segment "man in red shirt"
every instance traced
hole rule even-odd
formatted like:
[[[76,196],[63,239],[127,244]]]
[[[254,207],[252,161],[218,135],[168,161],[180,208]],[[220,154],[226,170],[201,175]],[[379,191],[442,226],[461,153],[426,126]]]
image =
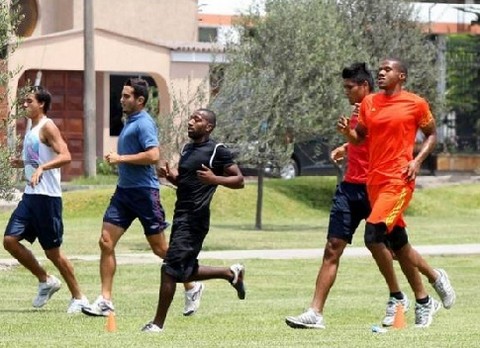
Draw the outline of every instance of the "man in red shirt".
[[[415,323],[417,327],[427,327],[431,324],[433,317],[441,304],[427,294],[418,270],[423,273],[425,269],[433,270],[409,243],[403,213],[407,208],[412,197],[416,178],[422,163],[435,146],[436,138],[435,122],[427,102],[422,98],[403,89],[408,73],[406,65],[398,59],[390,58],[382,62],[378,71],[378,86],[382,91],[365,97],[361,103],[358,124],[352,129],[347,118],[341,117],[337,125],[340,132],[345,135],[350,143],[361,144],[368,138],[368,149],[369,163],[367,179],[367,191],[372,210],[367,219],[365,234],[365,243],[379,243],[386,242],[395,254],[416,297],[415,314]],[[442,299],[445,308],[450,308],[455,300],[455,293],[444,270],[435,270],[438,276],[433,286]],[[425,134],[425,140],[418,154],[413,158],[413,149],[418,128]]]
[[[336,162],[342,161],[348,151],[346,170],[344,179],[338,186],[334,196],[330,215],[327,240],[324,250],[323,262],[318,273],[314,296],[309,309],[304,313],[298,316],[290,316],[285,319],[288,326],[295,328],[313,328],[322,329],[326,327],[323,317],[323,310],[329,292],[334,283],[338,269],[341,256],[347,244],[351,244],[353,235],[360,222],[368,217],[371,211],[366,188],[368,161],[368,152],[366,144],[355,145],[347,143],[331,151],[331,159]],[[397,303],[401,303],[406,310],[409,306],[409,301],[405,294],[401,291],[393,268],[392,255],[384,243],[372,243],[367,245],[375,259],[387,283],[390,294],[385,316],[382,322],[383,326],[392,326]],[[358,121],[358,113],[360,102],[373,91],[374,84],[372,76],[365,63],[355,63],[342,71],[343,84],[346,95],[350,103],[354,108],[350,120],[350,127],[354,128]]]

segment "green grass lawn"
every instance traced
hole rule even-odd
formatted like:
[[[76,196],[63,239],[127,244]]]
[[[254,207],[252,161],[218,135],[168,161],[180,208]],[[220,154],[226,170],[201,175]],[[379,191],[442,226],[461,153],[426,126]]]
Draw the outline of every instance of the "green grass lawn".
[[[301,177],[294,180],[267,180],[264,194],[263,211],[263,229],[259,231],[255,229],[256,196],[257,186],[253,183],[249,183],[244,190],[230,190],[219,187],[212,204],[211,230],[204,244],[204,250],[255,249],[318,248],[324,247],[328,222],[328,215],[335,186],[335,177]],[[410,239],[413,245],[480,243],[480,234],[476,232],[480,222],[480,216],[478,212],[480,208],[480,185],[461,185],[417,190],[407,216]],[[97,189],[70,191],[64,193],[65,252],[70,255],[99,253],[97,243],[100,232],[102,217],[115,186],[103,187]],[[139,223],[134,223],[119,243],[117,252],[136,252],[149,251]],[[175,190],[169,187],[162,187],[161,198],[167,214],[167,220],[171,221],[175,197]],[[363,228],[359,227],[353,246],[363,246]],[[0,216],[0,229],[4,229],[11,212],[2,212]],[[0,258],[8,257],[6,252],[0,247]],[[36,242],[33,249],[40,251]]]
[[[477,277],[480,261],[478,257],[457,257],[428,257],[431,264],[447,269],[457,292],[457,302],[451,310],[440,309],[429,329],[415,329],[413,308],[406,314],[407,329],[391,330],[385,334],[371,333],[371,326],[381,322],[388,294],[384,282],[371,258],[344,258],[335,285],[330,294],[324,314],[327,326],[326,330],[296,330],[286,327],[284,316],[300,314],[309,305],[319,264],[319,260],[240,260],[246,264],[247,298],[243,301],[238,300],[232,287],[223,280],[207,281],[200,309],[193,317],[182,317],[183,289],[179,286],[162,335],[139,333],[140,328],[153,317],[157,300],[159,277],[159,265],[119,265],[114,286],[114,302],[117,313],[116,320],[118,331],[112,334],[105,331],[105,318],[94,318],[81,315],[70,316],[65,313],[70,296],[65,285],[42,310],[33,310],[31,302],[36,293],[36,280],[21,267],[0,271],[2,294],[0,298],[1,347],[181,347],[193,345],[197,347],[477,347],[480,336],[478,329],[478,317],[480,302],[476,301],[478,285]],[[74,262],[76,273],[85,293],[93,300],[99,292],[98,267],[97,262]],[[225,266],[230,264],[221,261],[203,260],[206,264]],[[411,292],[403,277],[399,276],[404,290],[411,298]],[[55,273],[51,264],[46,264],[47,268]]]
[[[430,328],[423,330],[413,328],[413,309],[407,313],[408,328],[379,335],[372,333],[371,326],[380,323],[388,296],[385,284],[371,258],[343,258],[336,284],[332,290],[325,311],[327,330],[292,330],[284,324],[284,316],[298,314],[308,307],[313,291],[320,260],[241,260],[247,267],[247,300],[239,301],[230,285],[223,281],[208,282],[199,314],[189,318],[182,316],[183,297],[180,290],[171,308],[164,333],[160,335],[147,335],[139,332],[140,328],[153,317],[158,294],[159,265],[120,265],[115,278],[114,300],[117,311],[118,333],[106,333],[104,329],[105,319],[82,316],[69,316],[65,313],[70,297],[65,285],[43,310],[33,310],[31,302],[36,293],[36,281],[22,266],[0,270],[2,293],[0,297],[0,347],[183,347],[193,345],[200,347],[476,347],[480,338],[478,327],[479,300],[477,301],[479,257],[469,256],[425,257],[433,266],[447,269],[458,296],[457,304],[449,311],[441,309]],[[270,180],[266,182],[262,231],[254,230],[256,185],[250,182],[245,189],[236,191],[219,188],[212,205],[212,224],[204,250],[248,249],[319,248],[324,246],[331,199],[335,188],[335,178],[313,177],[288,181]],[[479,224],[480,184],[417,190],[407,217],[412,245],[480,243]],[[97,243],[103,214],[114,188],[110,186],[97,189],[64,192],[65,235],[64,251],[68,255],[99,254]],[[83,289],[92,302],[99,293],[98,262],[74,261],[76,272]],[[149,252],[139,224],[135,223],[121,240],[117,252]],[[161,193],[168,220],[172,216],[175,192],[172,188],[164,187]],[[0,227],[4,229],[10,215],[9,211],[0,213]],[[231,261],[206,260],[207,264],[228,266]],[[364,232],[360,229],[353,245],[361,246]],[[402,287],[412,297],[409,287],[399,271]],[[44,256],[36,242],[31,248],[37,256]],[[43,261],[50,272],[58,274],[50,262]],[[1,247],[0,258],[10,257]]]

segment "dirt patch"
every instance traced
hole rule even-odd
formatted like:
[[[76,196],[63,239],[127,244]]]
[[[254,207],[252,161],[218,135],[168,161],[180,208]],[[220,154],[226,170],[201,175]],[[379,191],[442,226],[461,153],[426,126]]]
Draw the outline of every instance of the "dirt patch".
[[[426,188],[444,186],[449,185],[472,184],[476,183],[480,183],[480,176],[453,174],[449,175],[424,176],[417,177],[416,182],[416,188]]]

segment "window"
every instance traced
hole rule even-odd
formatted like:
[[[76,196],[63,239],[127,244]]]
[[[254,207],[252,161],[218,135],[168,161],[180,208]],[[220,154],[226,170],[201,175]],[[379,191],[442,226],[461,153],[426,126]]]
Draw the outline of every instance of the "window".
[[[198,32],[198,41],[201,42],[216,42],[218,39],[218,28],[216,27],[199,27]]]
[[[16,29],[16,32],[19,37],[30,37],[32,34],[36,26],[38,17],[38,10],[36,0],[21,0],[15,5],[20,7],[19,13],[23,18]]]

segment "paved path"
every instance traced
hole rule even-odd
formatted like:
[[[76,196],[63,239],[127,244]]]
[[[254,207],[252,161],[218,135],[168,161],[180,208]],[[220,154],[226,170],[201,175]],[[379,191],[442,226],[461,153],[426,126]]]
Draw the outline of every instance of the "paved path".
[[[216,251],[204,251],[200,253],[199,258],[204,259],[240,260],[247,259],[316,259],[320,260],[323,255],[323,248],[318,249],[287,249],[265,250],[238,250]],[[460,244],[457,245],[414,246],[422,255],[480,255],[480,244]],[[116,254],[118,264],[150,264],[161,263],[160,259],[149,252],[144,253]],[[346,247],[343,257],[363,257],[370,256],[370,252],[365,247]],[[85,255],[71,256],[70,260],[93,261],[98,262],[100,256],[98,255]],[[0,259],[0,269],[19,264],[14,258],[8,259]]]

